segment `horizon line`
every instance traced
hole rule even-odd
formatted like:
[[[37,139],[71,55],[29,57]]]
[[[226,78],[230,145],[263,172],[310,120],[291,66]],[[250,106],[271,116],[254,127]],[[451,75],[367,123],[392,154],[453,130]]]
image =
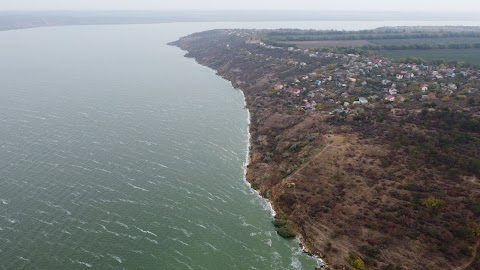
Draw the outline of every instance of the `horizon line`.
[[[435,11],[429,10],[410,10],[406,11],[400,10],[337,10],[311,9],[293,9],[295,10],[287,9],[213,9],[0,9],[0,12],[280,12],[289,12],[296,13],[300,12],[304,13],[323,12],[328,12],[349,13],[353,12],[360,13],[386,13],[384,12],[393,13],[427,13],[429,14],[442,13],[469,14],[477,13],[479,11],[465,11],[439,10]]]

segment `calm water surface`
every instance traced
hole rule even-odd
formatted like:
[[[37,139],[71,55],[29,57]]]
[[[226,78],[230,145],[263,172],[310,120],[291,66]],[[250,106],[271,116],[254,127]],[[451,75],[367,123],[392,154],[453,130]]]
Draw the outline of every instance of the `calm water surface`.
[[[303,22],[285,23],[222,23],[59,27],[0,32],[0,269],[313,269],[317,262],[301,253],[294,241],[286,241],[277,236],[271,224],[271,217],[266,203],[251,192],[243,179],[243,168],[247,148],[247,114],[241,93],[211,71],[182,56],[185,52],[165,44],[187,34],[207,29],[227,27],[357,29],[381,26],[383,22]],[[387,22],[392,25],[404,25],[413,23]]]

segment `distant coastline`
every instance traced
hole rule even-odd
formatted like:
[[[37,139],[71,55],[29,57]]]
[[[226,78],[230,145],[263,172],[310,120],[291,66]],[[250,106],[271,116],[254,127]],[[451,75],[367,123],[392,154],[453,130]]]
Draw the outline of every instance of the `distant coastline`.
[[[246,22],[287,21],[343,21],[347,18],[352,21],[467,21],[479,21],[477,13],[436,13],[414,12],[403,13],[399,12],[364,12],[342,11],[317,11],[313,10],[297,11],[234,11],[227,10],[225,11],[0,11],[0,31],[23,29],[41,27],[75,25],[97,25],[120,24],[152,24],[182,22]]]

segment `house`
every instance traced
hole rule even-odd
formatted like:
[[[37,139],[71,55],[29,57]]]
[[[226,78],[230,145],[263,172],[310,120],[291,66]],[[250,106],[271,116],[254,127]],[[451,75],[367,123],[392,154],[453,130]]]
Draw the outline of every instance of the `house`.
[[[428,91],[429,87],[427,84],[423,84],[421,88],[422,91],[424,92]]]
[[[457,90],[458,87],[454,84],[452,83],[448,85],[448,88],[452,90]]]
[[[398,94],[398,90],[393,88],[389,89],[389,94],[392,95],[397,95]]]
[[[291,92],[293,95],[297,95],[297,97],[300,93],[301,92],[300,89],[296,88],[293,88],[291,91]]]
[[[315,83],[318,87],[319,86],[322,84],[321,80],[316,80]]]
[[[283,89],[285,87],[281,84],[276,84],[274,87],[274,89],[278,91]]]
[[[305,108],[312,110],[315,110],[317,103],[314,101],[310,102],[306,101],[305,104]]]
[[[385,98],[385,100],[393,102],[394,100],[395,102],[395,97],[392,95],[387,95]]]
[[[452,72],[447,73],[445,76],[451,78],[455,78],[456,74]]]
[[[360,97],[359,100],[360,103],[363,104],[367,104],[368,102],[368,100],[366,98],[362,97]]]
[[[404,78],[404,75],[400,74],[397,74],[396,77],[396,79],[400,80]]]

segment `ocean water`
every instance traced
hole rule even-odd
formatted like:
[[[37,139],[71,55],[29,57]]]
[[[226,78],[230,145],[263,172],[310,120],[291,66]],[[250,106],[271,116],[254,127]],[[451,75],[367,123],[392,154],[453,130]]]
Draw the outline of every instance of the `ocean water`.
[[[155,25],[77,26],[42,28],[0,32],[0,269],[313,269],[317,262],[302,253],[296,242],[282,239],[275,233],[268,204],[250,189],[244,180],[244,166],[247,153],[248,131],[248,116],[241,92],[209,70],[184,57],[183,51],[165,44],[184,35],[206,29],[239,27],[274,28],[284,27],[334,29],[357,29],[383,26],[383,22],[327,22],[273,23],[187,23]],[[413,23],[387,22],[392,25],[404,25]]]
[[[252,193],[243,179],[243,165],[246,159],[248,118],[241,92],[209,70],[184,57],[181,49],[164,45],[180,36],[172,26],[162,25],[148,26],[101,26],[42,28],[0,33],[0,196],[0,269],[293,269],[312,269],[316,262],[301,253],[296,243],[278,238],[271,224],[271,215],[265,202]]]

